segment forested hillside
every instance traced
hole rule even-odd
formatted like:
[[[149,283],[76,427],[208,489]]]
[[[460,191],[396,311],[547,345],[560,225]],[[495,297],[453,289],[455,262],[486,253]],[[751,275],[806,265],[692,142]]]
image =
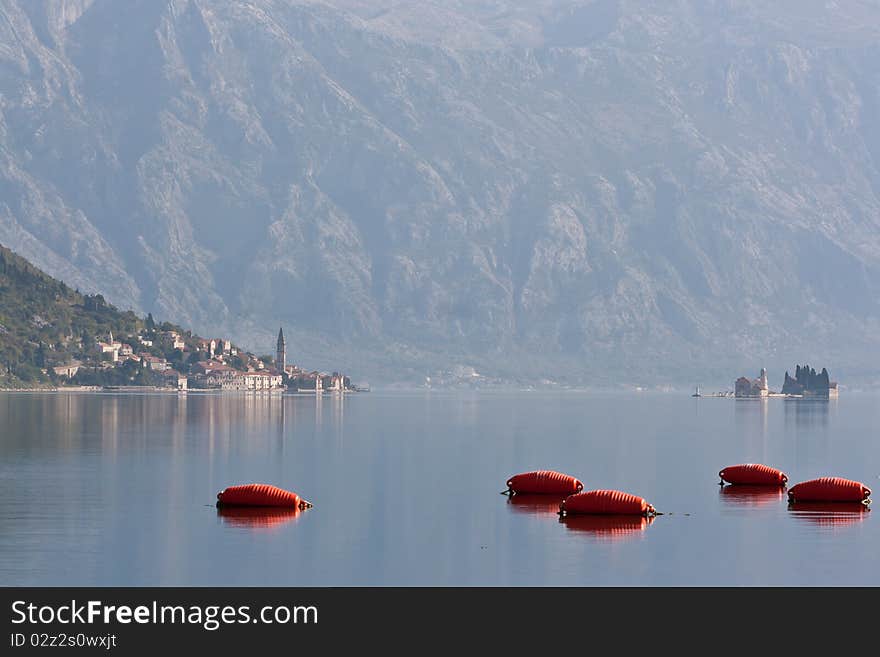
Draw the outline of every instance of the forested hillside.
[[[53,367],[76,361],[101,360],[98,342],[108,339],[110,335],[134,338],[147,329],[149,320],[140,319],[133,311],[121,311],[106,302],[102,295],[86,295],[47,275],[8,249],[0,245],[0,387],[33,386],[59,383]],[[133,374],[142,368],[132,369]]]

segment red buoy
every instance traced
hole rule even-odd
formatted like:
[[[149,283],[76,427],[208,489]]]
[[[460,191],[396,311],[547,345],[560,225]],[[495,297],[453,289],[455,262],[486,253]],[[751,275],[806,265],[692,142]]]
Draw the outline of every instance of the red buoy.
[[[726,467],[719,472],[722,482],[727,482],[731,484],[758,485],[768,485],[781,486],[787,484],[788,478],[781,470],[762,464],[751,463],[747,464],[734,465]]]
[[[797,484],[788,490],[789,502],[860,502],[864,504],[870,504],[869,498],[871,490],[859,482],[836,477],[822,477]]]
[[[232,506],[271,507],[280,507],[304,509],[312,506],[309,502],[305,501],[295,493],[267,484],[247,484],[228,487],[217,494],[217,506],[227,505]]]
[[[508,492],[515,494],[526,493],[539,494],[554,494],[565,495],[577,493],[583,490],[583,485],[577,478],[554,471],[540,470],[513,475],[507,482]]]
[[[610,490],[594,490],[569,496],[560,505],[560,515],[573,514],[599,514],[640,515],[644,516],[657,514],[654,508],[643,498],[620,491]]]

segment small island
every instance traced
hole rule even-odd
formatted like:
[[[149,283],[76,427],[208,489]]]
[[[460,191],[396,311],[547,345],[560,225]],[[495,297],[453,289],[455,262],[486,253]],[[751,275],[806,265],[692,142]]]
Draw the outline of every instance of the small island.
[[[751,398],[774,397],[830,399],[838,397],[838,382],[831,381],[827,369],[823,368],[819,373],[808,365],[797,365],[794,379],[786,370],[784,382],[781,392],[770,391],[766,369],[762,368],[758,378],[752,379],[743,376],[736,379],[734,387],[734,397],[739,398]]]

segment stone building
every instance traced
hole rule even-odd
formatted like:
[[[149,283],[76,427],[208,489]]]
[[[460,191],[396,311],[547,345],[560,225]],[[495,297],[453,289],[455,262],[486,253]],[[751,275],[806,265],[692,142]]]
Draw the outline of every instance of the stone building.
[[[745,377],[738,378],[735,383],[735,397],[765,397],[769,395],[769,389],[766,369],[762,367],[759,377],[755,379],[749,379]]]

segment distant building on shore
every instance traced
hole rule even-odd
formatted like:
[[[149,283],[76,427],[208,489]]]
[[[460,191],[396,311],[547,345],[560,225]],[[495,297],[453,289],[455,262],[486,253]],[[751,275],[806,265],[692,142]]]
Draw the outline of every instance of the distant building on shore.
[[[204,378],[208,387],[222,390],[239,391],[259,391],[282,390],[282,375],[276,371],[242,372],[234,370],[228,371],[219,371],[215,370]]]
[[[72,361],[71,363],[53,367],[56,376],[62,377],[66,377],[71,380],[77,373],[81,364],[79,361]]]
[[[150,354],[145,353],[140,356],[141,363],[144,367],[148,367],[152,370],[162,372],[169,368],[167,361],[163,358],[150,355]]]
[[[738,378],[735,383],[735,397],[739,398],[762,397],[767,397],[769,394],[769,389],[766,369],[762,368],[758,379],[749,379],[745,377]]]
[[[166,387],[174,388],[180,391],[187,390],[188,384],[188,379],[185,375],[173,369],[166,369],[161,373]]]

